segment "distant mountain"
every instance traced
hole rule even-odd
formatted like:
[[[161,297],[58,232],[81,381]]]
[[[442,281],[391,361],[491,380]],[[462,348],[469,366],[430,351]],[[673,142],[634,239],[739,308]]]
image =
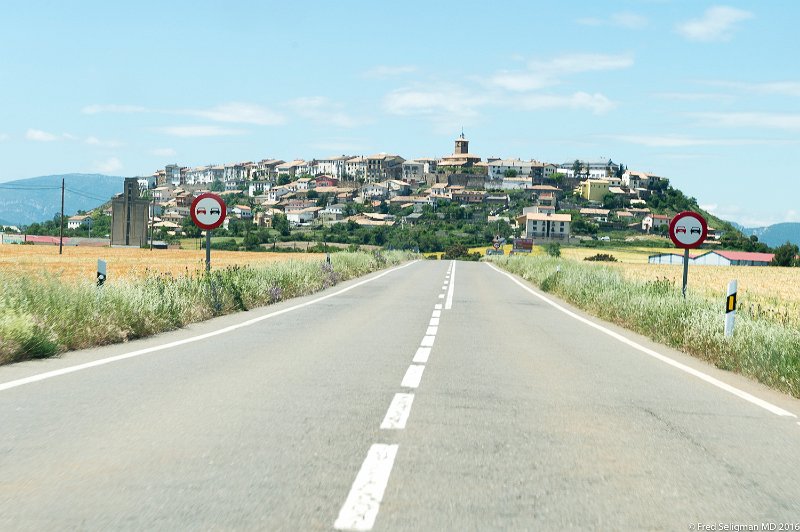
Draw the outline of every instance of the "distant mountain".
[[[97,207],[108,201],[116,194],[122,192],[124,177],[95,174],[67,174],[45,176],[0,183],[0,223],[19,226],[53,219],[61,209],[61,187],[62,177],[65,181],[65,214],[71,216],[80,210],[87,211]]]
[[[771,225],[766,227],[750,228],[746,228],[738,224],[733,223],[745,236],[753,235],[757,236],[760,242],[764,242],[771,247],[779,246],[786,243],[787,241],[800,246],[800,223],[792,222],[787,222]]]

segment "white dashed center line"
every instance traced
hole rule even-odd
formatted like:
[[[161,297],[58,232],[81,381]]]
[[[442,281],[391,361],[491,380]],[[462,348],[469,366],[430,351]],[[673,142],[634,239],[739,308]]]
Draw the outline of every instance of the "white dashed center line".
[[[401,387],[410,388],[418,388],[420,383],[425,366],[423,365],[416,365],[412,364],[409,367],[401,383]]]
[[[409,416],[414,397],[414,394],[406,393],[396,393],[390,405],[386,415],[380,426],[381,429],[404,429]]]
[[[430,347],[419,347],[413,359],[413,363],[419,363],[423,364],[427,362],[430,355],[431,349]]]
[[[334,529],[345,530],[371,530],[374,525],[394,463],[399,445],[373,444],[370,448],[366,457],[334,524]]]

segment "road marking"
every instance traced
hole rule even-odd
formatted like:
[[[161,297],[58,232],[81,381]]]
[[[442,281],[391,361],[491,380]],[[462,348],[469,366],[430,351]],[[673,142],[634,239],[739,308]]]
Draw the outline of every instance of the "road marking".
[[[334,524],[334,529],[345,530],[371,530],[374,525],[394,463],[399,445],[373,444],[370,448],[366,457]]]
[[[390,405],[383,421],[380,426],[381,429],[404,429],[409,415],[414,398],[414,394],[408,393],[396,393]]]
[[[445,294],[439,294],[438,298],[443,299],[445,298]]]
[[[779,416],[796,418],[796,415],[768,402],[693,368],[639,344],[601,325],[580,316],[533,290],[521,282],[512,275],[499,269],[492,264],[486,263],[493,269],[499,273],[506,276],[518,285],[536,297],[560,311],[581,322],[599,331],[604,333],[637,350],[704,381]]]
[[[442,304],[436,304],[434,308],[437,310],[441,310],[442,308]]]
[[[434,310],[432,316],[432,318],[437,318],[441,317],[441,310]]]
[[[452,309],[453,302],[453,298],[455,282],[455,268],[456,264],[454,260],[452,263],[452,278],[449,287],[447,298],[445,305],[446,310]]]
[[[447,279],[445,279],[444,284],[445,286],[449,284],[449,280]]]
[[[447,286],[446,284],[442,286],[442,290],[445,291],[447,290]]]
[[[312,305],[342,294],[368,283],[372,282],[398,270],[408,267],[419,261],[413,261],[407,264],[394,268],[330,294],[299,304],[211,332],[188,338],[119,355],[97,360],[79,365],[63,368],[7,382],[0,384],[0,391],[2,391],[99,366],[164,350],[200,341],[253,325],[262,321]]]
[[[413,358],[413,362],[418,363],[423,363],[421,364],[427,363],[431,351],[431,347],[419,347],[416,352]]]
[[[409,367],[401,383],[401,387],[414,388],[418,388],[421,381],[422,376],[425,366],[423,365],[416,365],[412,364]]]
[[[432,317],[430,320],[429,326],[438,326],[440,323],[440,318],[436,317]]]
[[[432,347],[434,343],[435,340],[435,336],[424,336],[422,340],[420,345],[424,347]]]
[[[434,336],[436,335],[438,331],[438,327],[436,326],[429,326],[426,331],[426,335],[430,336]]]

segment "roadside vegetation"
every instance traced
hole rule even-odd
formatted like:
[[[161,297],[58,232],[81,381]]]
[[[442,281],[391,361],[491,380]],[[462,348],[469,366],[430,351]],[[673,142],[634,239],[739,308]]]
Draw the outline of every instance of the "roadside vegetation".
[[[409,260],[412,256],[405,252],[343,253],[331,254],[330,261],[289,260],[261,266],[231,266],[206,273],[202,270],[176,276],[152,273],[142,278],[129,277],[99,288],[89,282],[63,282],[58,277],[34,278],[0,270],[0,283],[3,287],[0,297],[0,364],[53,356],[66,351],[125,341],[179,328],[188,324],[221,315],[249,309],[316,292],[335,285],[340,282]]]
[[[735,336],[725,339],[723,332],[723,306],[720,299],[689,288],[686,299],[682,298],[680,286],[668,278],[648,280],[626,278],[621,271],[611,266],[566,260],[545,256],[519,257],[492,257],[493,263],[531,282],[544,291],[552,293],[596,316],[708,361],[723,369],[738,372],[796,397],[800,397],[800,330],[792,324],[788,324],[779,316],[746,312],[737,314]]]

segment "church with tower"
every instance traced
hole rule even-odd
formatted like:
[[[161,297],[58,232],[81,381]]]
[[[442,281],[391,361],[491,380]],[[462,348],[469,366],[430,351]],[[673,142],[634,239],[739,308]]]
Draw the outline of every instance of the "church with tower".
[[[481,157],[480,156],[469,153],[469,141],[466,139],[462,130],[461,134],[455,141],[455,149],[453,154],[444,156],[438,162],[439,167],[445,166],[450,167],[471,167],[481,161]]]

